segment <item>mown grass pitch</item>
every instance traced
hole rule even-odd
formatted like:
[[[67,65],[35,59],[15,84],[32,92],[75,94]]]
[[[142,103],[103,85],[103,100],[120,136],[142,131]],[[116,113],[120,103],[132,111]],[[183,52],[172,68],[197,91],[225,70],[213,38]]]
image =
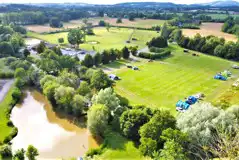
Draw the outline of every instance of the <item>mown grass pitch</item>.
[[[183,49],[175,45],[170,46],[173,56],[163,61],[145,62],[146,61],[132,64],[139,67],[141,71],[134,71],[125,67],[115,72],[122,80],[116,82],[115,90],[119,94],[129,99],[131,105],[144,105],[155,108],[164,108],[170,110],[174,114],[176,113],[175,109],[175,105],[178,100],[182,100],[186,97],[199,92],[204,93],[206,97],[205,101],[211,102],[211,100],[231,87],[231,85],[236,78],[239,71],[232,70],[235,77],[227,82],[212,79],[215,74],[224,70],[229,69],[234,62],[229,61],[221,59],[216,57],[200,54],[199,58],[191,55],[183,53]]]
[[[147,45],[145,44],[154,37],[159,36],[159,35],[160,34],[155,31],[136,30],[124,28],[118,28],[114,27],[110,28],[109,33],[104,27],[102,28],[93,28],[95,35],[86,37],[86,41],[85,43],[80,45],[80,49],[81,48],[89,50],[93,50],[93,46],[96,51],[101,51],[105,49],[110,49],[112,48],[117,49],[121,49],[125,46],[139,46],[139,48],[143,48]],[[41,39],[54,44],[58,44],[58,38],[64,38],[65,41],[64,44],[68,44],[67,35],[69,33],[65,32],[52,34],[41,34],[30,32],[28,32],[28,36],[36,38]],[[132,37],[138,39],[135,41],[131,41],[131,43],[126,43],[132,33],[134,33]]]

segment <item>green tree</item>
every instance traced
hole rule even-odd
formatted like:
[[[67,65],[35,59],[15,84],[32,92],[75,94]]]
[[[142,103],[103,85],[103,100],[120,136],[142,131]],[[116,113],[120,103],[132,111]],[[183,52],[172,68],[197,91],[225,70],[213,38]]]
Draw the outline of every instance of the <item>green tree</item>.
[[[122,19],[121,18],[117,18],[116,23],[122,23]]]
[[[63,27],[63,25],[60,20],[60,19],[56,17],[52,17],[54,18],[51,18],[49,22],[51,27],[54,28],[59,28]]]
[[[125,46],[122,50],[122,55],[124,59],[128,59],[130,57],[130,53],[128,48],[126,47]]]
[[[58,83],[67,87],[77,88],[78,86],[78,76],[71,72],[69,72],[66,70],[64,70],[64,72],[63,70],[57,78]]]
[[[74,115],[76,116],[80,116],[83,112],[86,107],[86,101],[83,96],[79,95],[75,95],[73,98],[72,105],[72,110]]]
[[[163,38],[167,40],[168,39],[170,34],[168,28],[168,26],[165,22],[164,24],[161,31],[161,35]]]
[[[129,49],[132,55],[136,56],[137,55],[138,47],[139,46],[133,46],[135,47],[131,46]]]
[[[29,50],[28,49],[24,49],[23,53],[26,59],[30,54],[31,54]]]
[[[140,129],[139,133],[141,138],[152,138],[150,139],[155,140],[159,143],[157,144],[161,143],[160,135],[162,134],[163,130],[167,129],[168,128],[173,128],[173,130],[176,126],[176,119],[167,111],[157,111],[153,116],[148,123],[144,124]]]
[[[91,93],[91,89],[89,84],[85,81],[81,81],[79,88],[77,89],[77,93],[78,93],[83,96],[85,96]]]
[[[0,58],[12,56],[16,55],[15,54],[14,50],[12,46],[9,42],[0,42],[0,50],[1,50],[0,54]]]
[[[78,48],[80,44],[84,43],[85,35],[82,30],[78,29],[71,29],[68,34],[68,40],[70,44],[76,46],[74,47]]]
[[[25,153],[24,149],[20,149],[16,151],[12,158],[14,160],[24,160],[25,159],[24,155]]]
[[[36,160],[36,156],[40,155],[39,154],[38,151],[34,146],[30,145],[29,145],[26,152],[26,157],[27,155],[28,160]]]
[[[41,41],[39,45],[38,45],[36,49],[39,54],[44,52],[46,48],[45,43],[46,42]]]
[[[106,22],[104,20],[100,20],[99,22],[99,26],[103,27],[106,26]]]
[[[88,122],[87,120],[87,125],[91,133],[95,136],[104,136],[105,131],[107,128],[109,117],[108,118],[109,112],[106,106],[98,104],[97,105],[93,105],[88,112],[87,116]]]
[[[55,89],[55,95],[54,95],[56,102],[57,105],[66,112],[68,113],[72,113],[72,107],[71,103],[75,94],[75,92],[74,88],[69,87],[59,86],[59,87]]]
[[[154,37],[151,41],[150,40],[147,44],[150,49],[151,47],[164,48],[168,46],[167,39],[163,38],[165,37],[160,36],[155,38]]]
[[[96,53],[93,58],[94,64],[95,66],[99,66],[101,63],[101,59],[102,61],[101,57],[102,58],[100,53]]]
[[[183,149],[181,145],[177,143],[173,140],[169,140],[171,141],[167,141],[164,145],[164,147],[161,151],[159,157],[160,160],[188,160],[187,156],[186,158],[184,151],[183,153]]]
[[[64,44],[64,38],[58,38],[58,43],[62,44],[63,42]]]
[[[148,156],[153,157],[153,154],[156,150],[157,152],[157,143],[156,141],[151,139],[152,138],[141,138],[140,141],[141,145],[140,143],[139,149],[144,156]]]
[[[123,113],[120,118],[120,127],[124,136],[135,141],[138,141],[140,137],[139,132],[140,127],[144,125],[144,124],[148,122],[149,118],[149,117],[144,111],[140,110],[132,109],[134,110],[128,110],[124,112]]]
[[[101,58],[103,64],[108,64],[110,61],[110,53],[106,50],[105,49],[102,53]]]
[[[94,72],[90,80],[91,84],[92,87],[98,90],[103,89],[109,87],[113,86],[112,85],[112,82],[106,74],[101,70],[98,70]]]
[[[102,104],[106,106],[107,108],[108,106],[109,111],[115,111],[116,108],[120,106],[120,101],[114,92],[112,88],[105,88],[107,89],[103,89],[102,88],[98,94],[93,96],[92,100],[93,104]]]
[[[43,87],[43,92],[46,97],[47,95],[48,100],[50,100],[50,101],[55,103],[55,99],[54,94],[55,96],[55,91],[58,87],[59,89],[60,84],[59,84],[54,81],[49,81],[45,83]]]
[[[83,61],[82,60],[82,65],[83,65],[89,68],[92,67],[93,67],[94,63],[93,57],[89,54],[86,54]]]
[[[106,23],[106,29],[109,33],[111,27],[109,23]]]
[[[4,158],[2,159],[7,158],[8,158],[12,157],[12,150],[10,145],[2,145],[0,148],[0,154],[1,158]]]

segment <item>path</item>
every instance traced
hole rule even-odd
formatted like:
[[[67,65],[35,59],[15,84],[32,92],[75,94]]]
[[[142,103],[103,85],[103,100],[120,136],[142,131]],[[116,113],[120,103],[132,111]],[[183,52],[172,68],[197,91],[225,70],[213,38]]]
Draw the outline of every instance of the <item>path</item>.
[[[11,87],[11,86],[14,82],[14,80],[12,79],[10,80],[0,80],[0,102],[2,102],[2,101],[5,97],[5,96],[8,92]]]

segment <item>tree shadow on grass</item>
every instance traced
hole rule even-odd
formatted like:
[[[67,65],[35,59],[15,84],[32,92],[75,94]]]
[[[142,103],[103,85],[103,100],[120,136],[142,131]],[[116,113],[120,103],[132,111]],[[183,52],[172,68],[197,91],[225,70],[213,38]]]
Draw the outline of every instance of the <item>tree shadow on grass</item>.
[[[125,148],[125,146],[128,141],[127,139],[122,136],[118,133],[111,130],[107,130],[105,136],[104,142],[108,149],[109,148],[115,150],[124,150]]]

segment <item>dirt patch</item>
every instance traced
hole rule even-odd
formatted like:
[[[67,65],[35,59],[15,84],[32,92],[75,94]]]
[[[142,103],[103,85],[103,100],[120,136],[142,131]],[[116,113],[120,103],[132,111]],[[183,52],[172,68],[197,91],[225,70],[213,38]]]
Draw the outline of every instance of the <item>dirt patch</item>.
[[[200,30],[190,29],[183,29],[183,33],[184,35],[189,37],[193,37],[198,33],[202,35],[202,36],[206,36],[213,35],[218,37],[225,38],[226,41],[231,41],[236,42],[238,39],[235,35],[222,32],[221,30],[223,23],[203,23],[201,26]]]

